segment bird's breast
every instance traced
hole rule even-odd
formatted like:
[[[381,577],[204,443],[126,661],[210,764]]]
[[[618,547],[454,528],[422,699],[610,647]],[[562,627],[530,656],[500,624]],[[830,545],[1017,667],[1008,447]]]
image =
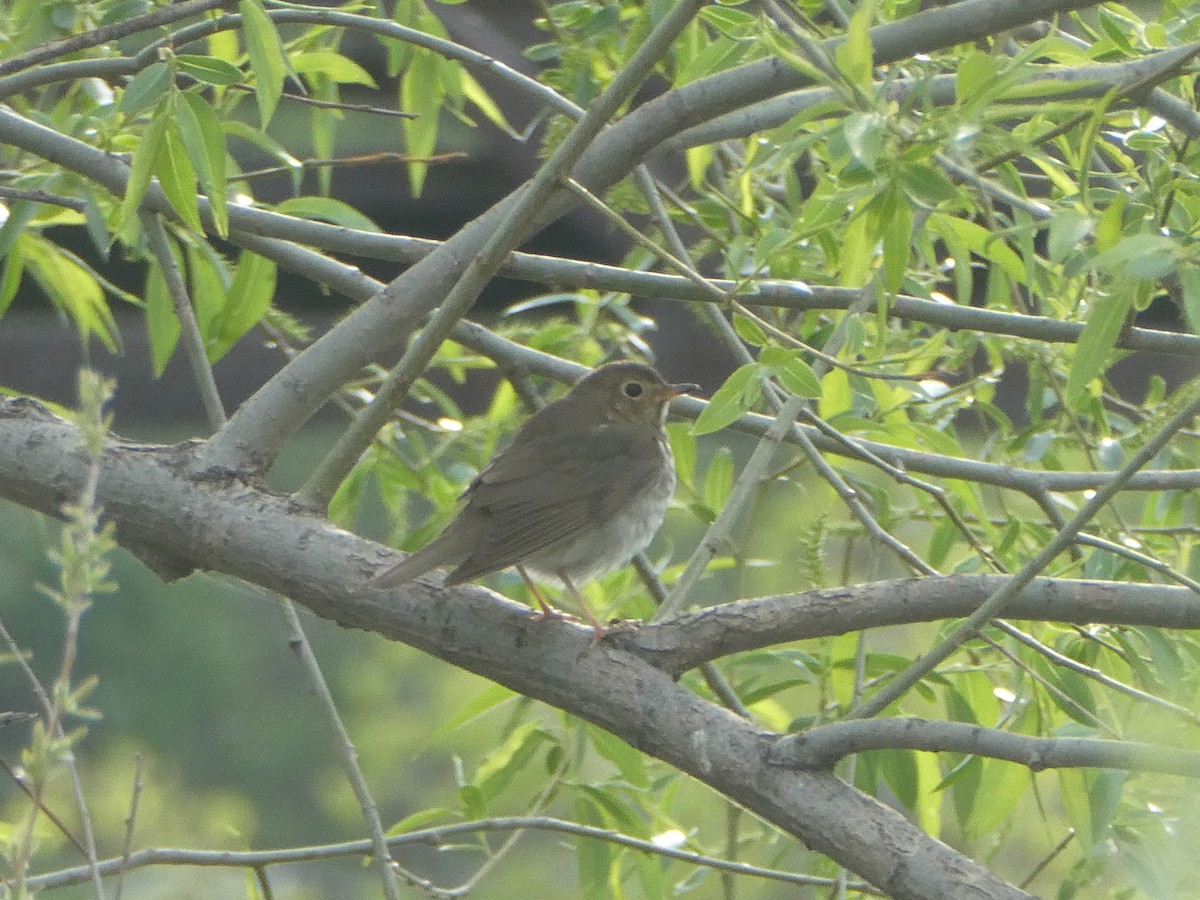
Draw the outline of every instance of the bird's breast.
[[[526,562],[526,568],[540,580],[560,581],[559,574],[565,574],[577,587],[629,562],[632,557],[648,546],[661,526],[676,485],[675,468],[669,447],[664,440],[655,442],[661,456],[657,464],[647,469],[645,476],[626,486],[611,485],[612,495],[620,497],[620,503],[607,515],[598,514],[589,529],[566,542],[532,555]]]

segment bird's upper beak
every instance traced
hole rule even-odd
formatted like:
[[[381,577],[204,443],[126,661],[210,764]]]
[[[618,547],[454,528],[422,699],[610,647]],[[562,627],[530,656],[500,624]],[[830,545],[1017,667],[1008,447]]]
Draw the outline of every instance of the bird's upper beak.
[[[662,396],[669,399],[682,395],[690,394],[700,389],[699,384],[689,383],[668,384],[662,391]]]

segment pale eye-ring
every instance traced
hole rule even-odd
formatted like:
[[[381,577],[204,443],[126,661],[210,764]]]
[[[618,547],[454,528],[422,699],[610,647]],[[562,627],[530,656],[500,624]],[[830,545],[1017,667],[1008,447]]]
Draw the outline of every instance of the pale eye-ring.
[[[627,397],[636,398],[640,396],[643,392],[643,387],[640,382],[630,381],[623,386],[623,392]]]

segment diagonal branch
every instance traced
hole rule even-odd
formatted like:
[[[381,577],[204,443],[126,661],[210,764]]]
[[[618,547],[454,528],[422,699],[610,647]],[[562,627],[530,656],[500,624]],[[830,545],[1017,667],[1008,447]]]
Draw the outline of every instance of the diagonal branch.
[[[285,594],[322,616],[403,642],[586,719],[700,780],[898,898],[1012,898],[1029,896],[910,824],[902,816],[828,773],[790,772],[767,762],[772,736],[679,686],[667,673],[614,646],[589,647],[590,632],[573,624],[536,622],[530,610],[475,586],[442,591],[420,581],[392,593],[358,589],[388,556],[380,547],[330,526],[321,519],[296,513],[288,503],[235,479],[190,480],[191,451],[112,442],[105,449],[98,495],[126,545],[155,549]],[[64,493],[76,491],[85,477],[86,461],[73,447],[74,428],[28,401],[0,404],[0,495],[53,515]]]

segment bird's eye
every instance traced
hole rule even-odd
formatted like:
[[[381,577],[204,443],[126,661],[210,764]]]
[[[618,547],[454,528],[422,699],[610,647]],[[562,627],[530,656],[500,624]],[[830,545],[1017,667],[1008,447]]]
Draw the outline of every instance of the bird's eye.
[[[623,387],[623,391],[626,396],[632,398],[638,398],[643,392],[643,387],[639,382],[633,381],[629,381]]]

